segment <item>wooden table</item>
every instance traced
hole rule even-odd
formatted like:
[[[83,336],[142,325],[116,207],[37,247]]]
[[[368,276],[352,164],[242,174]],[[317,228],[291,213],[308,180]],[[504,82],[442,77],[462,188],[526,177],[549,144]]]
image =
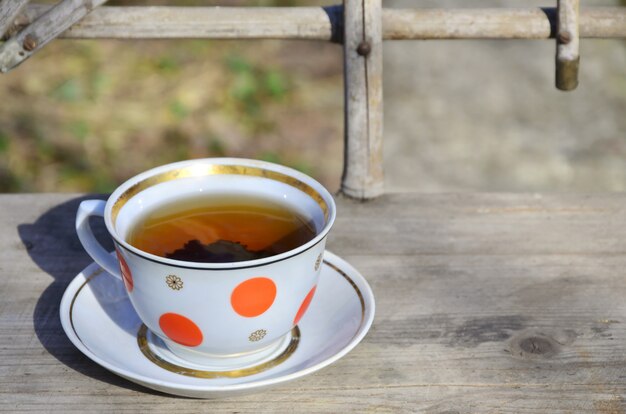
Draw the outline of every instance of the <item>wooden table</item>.
[[[250,413],[269,412],[327,412],[538,413],[579,412],[626,413],[626,195],[391,194],[363,204],[340,198],[338,218],[327,247],[354,264],[371,283],[377,302],[377,314],[371,332],[355,350],[336,363],[312,375],[265,392],[221,401],[208,401],[177,398],[153,392],[113,375],[82,355],[65,336],[58,317],[59,302],[66,286],[91,260],[82,249],[73,230],[74,215],[80,198],[77,194],[0,195],[0,411],[79,412],[87,411],[180,413],[201,411]]]

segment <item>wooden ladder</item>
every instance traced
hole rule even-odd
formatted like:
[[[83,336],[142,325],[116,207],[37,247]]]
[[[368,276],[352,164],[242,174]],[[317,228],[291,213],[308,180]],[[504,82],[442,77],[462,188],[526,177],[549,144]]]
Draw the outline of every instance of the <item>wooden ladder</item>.
[[[343,45],[345,86],[345,150],[341,192],[350,197],[360,199],[375,198],[383,193],[383,139],[382,50],[383,40],[424,39],[556,39],[555,85],[562,90],[572,90],[578,85],[579,38],[626,38],[626,8],[615,7],[579,9],[579,0],[557,0],[557,7],[513,9],[383,9],[381,0],[344,0],[342,5],[323,7],[258,8],[200,7],[98,7],[107,0],[64,0],[54,5],[28,4],[30,0],[0,0],[0,32],[6,40],[0,47],[0,71],[8,72],[30,57],[54,38],[176,39],[181,38],[225,39],[305,39],[335,42]]]

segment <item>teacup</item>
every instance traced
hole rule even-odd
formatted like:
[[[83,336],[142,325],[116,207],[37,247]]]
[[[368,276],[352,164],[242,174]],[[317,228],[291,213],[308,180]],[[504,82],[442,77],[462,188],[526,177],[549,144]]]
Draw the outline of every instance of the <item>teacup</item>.
[[[301,172],[276,164],[253,160],[226,158],[183,161],[155,168],[133,177],[117,188],[107,200],[86,200],[79,205],[76,221],[76,229],[81,243],[94,260],[109,273],[124,282],[130,300],[140,319],[154,335],[161,339],[173,354],[185,360],[217,369],[231,369],[258,363],[281,347],[307,309],[313,297],[318,280],[327,236],[335,219],[336,209],[332,196],[321,184]],[[130,231],[145,215],[162,205],[184,199],[200,192],[206,197],[220,197],[225,194],[262,197],[296,210],[313,224],[315,233],[312,239],[288,251],[259,259],[221,263],[207,263],[172,259],[142,251],[128,242]],[[106,251],[96,240],[89,225],[89,216],[102,216],[115,245],[115,256]]]

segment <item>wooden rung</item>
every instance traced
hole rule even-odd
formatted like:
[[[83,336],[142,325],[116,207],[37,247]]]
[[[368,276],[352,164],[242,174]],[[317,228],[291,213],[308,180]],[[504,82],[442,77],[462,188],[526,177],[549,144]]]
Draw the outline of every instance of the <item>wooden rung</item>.
[[[279,39],[303,39],[337,41],[336,32],[342,32],[341,5],[329,8],[313,7],[276,8],[180,7],[166,7],[147,6],[143,7],[99,7],[59,36],[66,38],[166,39],[171,38],[242,39],[274,38]],[[554,38],[556,33],[556,8],[526,8],[522,9],[382,9],[382,35],[385,40],[420,39],[543,39]],[[588,8],[580,10],[580,38],[626,38],[626,7],[606,7],[602,8]],[[28,8],[28,16],[36,16],[48,10],[49,6],[31,4]]]
[[[579,54],[579,0],[558,0],[557,15],[557,31],[556,40],[557,44],[556,61],[556,70],[555,83],[557,88],[564,91],[570,91],[575,89],[578,85],[578,77],[580,57]]]
[[[341,6],[319,7],[187,7],[161,6],[118,7],[106,6],[95,10],[60,36],[64,38],[158,39],[198,38],[209,39],[253,39],[258,38],[325,40],[330,41],[337,40],[332,31],[343,27]],[[45,5],[30,5],[31,19],[44,12],[50,7]]]
[[[546,39],[555,37],[556,32],[557,8],[503,8],[481,9],[383,9],[383,35],[385,40],[424,39]],[[580,38],[626,38],[626,7],[599,7],[580,9]]]

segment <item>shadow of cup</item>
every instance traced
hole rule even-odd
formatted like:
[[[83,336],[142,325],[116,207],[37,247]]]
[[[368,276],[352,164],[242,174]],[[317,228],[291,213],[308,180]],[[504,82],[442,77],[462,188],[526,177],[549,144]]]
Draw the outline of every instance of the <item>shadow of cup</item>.
[[[83,248],[76,234],[74,224],[76,212],[80,203],[88,199],[107,199],[102,195],[89,195],[70,200],[55,206],[44,213],[33,223],[20,224],[17,229],[21,240],[34,263],[53,278],[52,284],[45,289],[36,304],[33,316],[34,330],[43,347],[60,362],[81,373],[95,379],[134,390],[161,395],[163,394],[142,387],[111,373],[85,357],[70,341],[63,330],[59,316],[60,301],[65,290],[74,277],[93,261]],[[94,219],[91,225],[97,238],[108,251],[113,250],[113,244],[102,220]]]

